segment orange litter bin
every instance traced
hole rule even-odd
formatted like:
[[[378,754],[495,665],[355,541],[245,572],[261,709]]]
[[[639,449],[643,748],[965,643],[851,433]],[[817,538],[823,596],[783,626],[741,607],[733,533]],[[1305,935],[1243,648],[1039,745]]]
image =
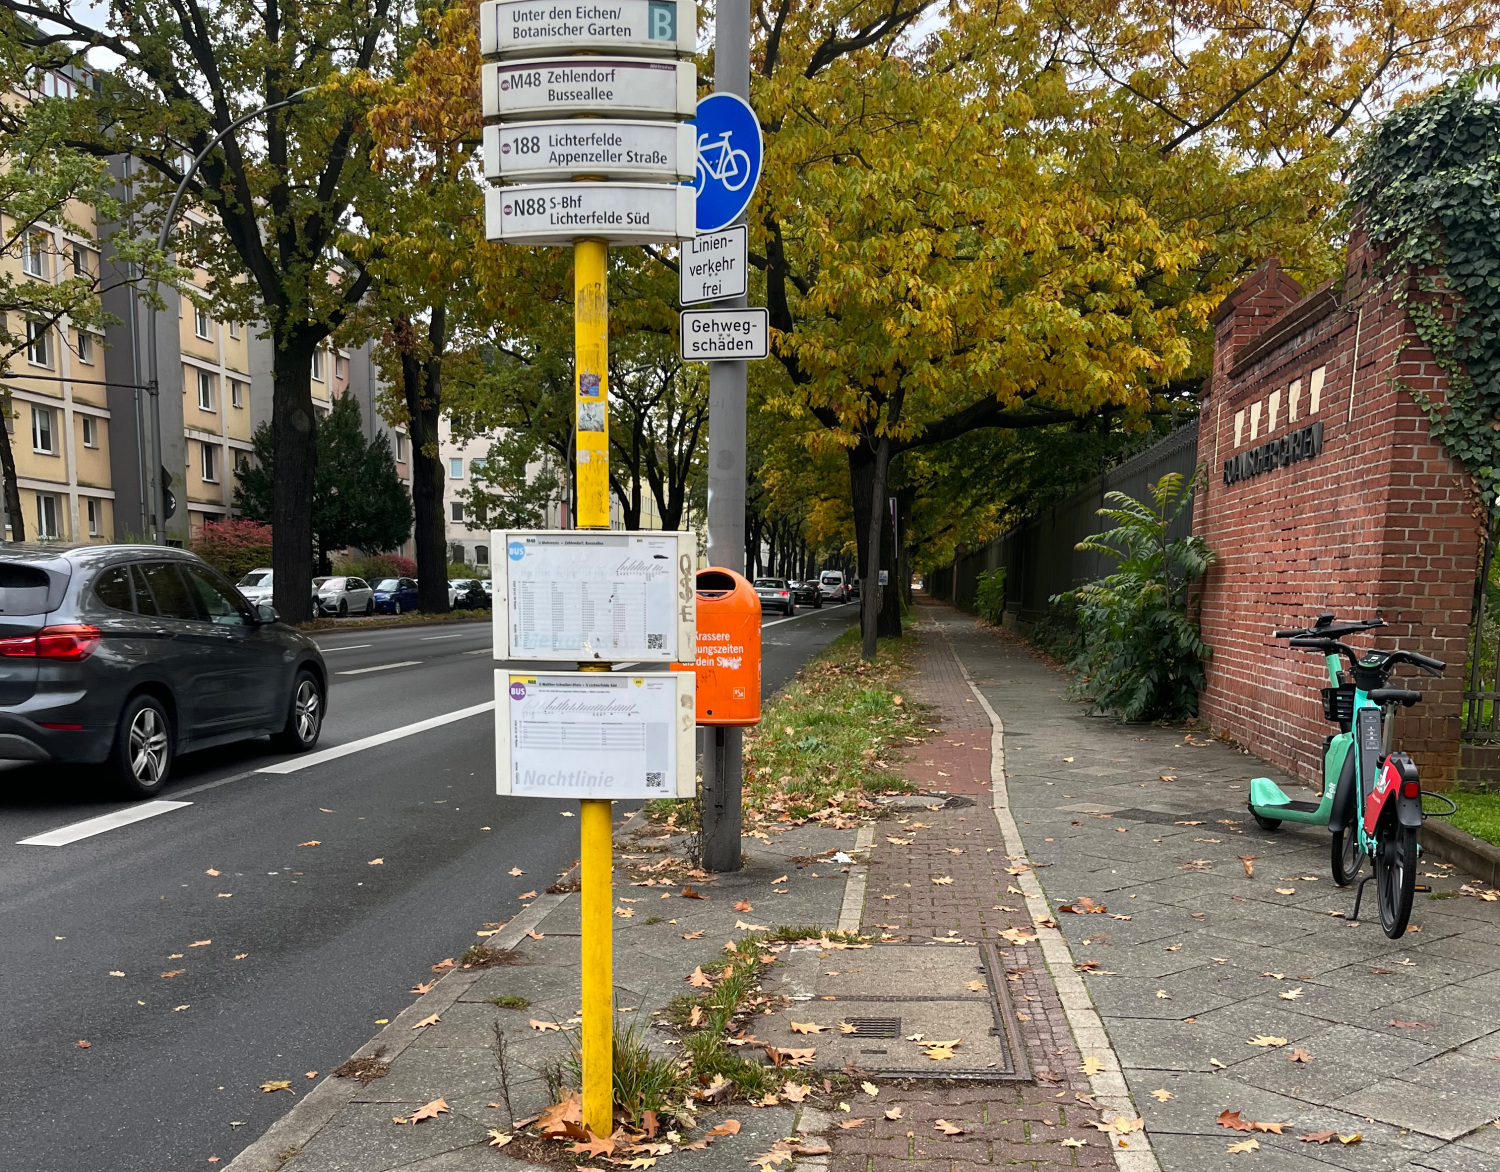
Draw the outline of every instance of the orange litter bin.
[[[712,726],[747,726],[759,723],[761,711],[761,608],[759,598],[748,579],[731,570],[711,567],[699,570],[696,576],[697,630],[696,661],[691,669],[684,665],[673,665],[674,670],[695,670],[697,678],[697,724]]]

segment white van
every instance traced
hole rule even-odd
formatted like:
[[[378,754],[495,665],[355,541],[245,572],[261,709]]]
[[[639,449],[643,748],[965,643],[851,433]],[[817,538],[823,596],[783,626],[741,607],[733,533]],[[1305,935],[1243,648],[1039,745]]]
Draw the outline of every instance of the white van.
[[[819,589],[823,598],[839,602],[845,602],[849,595],[843,572],[832,570],[825,570],[819,576]]]

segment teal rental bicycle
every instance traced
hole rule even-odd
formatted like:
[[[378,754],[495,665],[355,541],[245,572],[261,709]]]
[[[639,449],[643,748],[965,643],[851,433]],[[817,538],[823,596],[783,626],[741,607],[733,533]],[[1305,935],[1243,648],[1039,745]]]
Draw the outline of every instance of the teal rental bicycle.
[[[1367,855],[1372,861],[1372,873],[1360,882],[1352,918],[1356,920],[1365,882],[1375,878],[1383,930],[1393,939],[1404,933],[1415,888],[1418,831],[1423,817],[1421,792],[1416,765],[1405,753],[1392,752],[1396,708],[1420,702],[1420,692],[1386,686],[1393,669],[1405,663],[1437,676],[1447,667],[1442,661],[1404,650],[1359,652],[1342,642],[1343,637],[1385,626],[1381,617],[1336,625],[1332,612],[1320,615],[1313,627],[1273,632],[1276,638],[1288,638],[1292,647],[1325,655],[1331,686],[1322,690],[1325,717],[1340,728],[1324,742],[1322,795],[1319,803],[1292,800],[1268,778],[1252,778],[1249,808],[1261,828],[1273,832],[1284,820],[1328,827],[1331,832],[1331,871],[1340,887],[1353,884]],[[1349,672],[1341,670],[1341,657],[1348,658]]]

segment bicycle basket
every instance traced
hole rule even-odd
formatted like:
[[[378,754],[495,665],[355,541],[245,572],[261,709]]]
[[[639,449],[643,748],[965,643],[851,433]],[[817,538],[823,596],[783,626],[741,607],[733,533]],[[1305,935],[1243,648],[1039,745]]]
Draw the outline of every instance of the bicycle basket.
[[[1355,684],[1345,684],[1337,687],[1324,687],[1321,691],[1325,719],[1343,724],[1352,723],[1355,699]]]

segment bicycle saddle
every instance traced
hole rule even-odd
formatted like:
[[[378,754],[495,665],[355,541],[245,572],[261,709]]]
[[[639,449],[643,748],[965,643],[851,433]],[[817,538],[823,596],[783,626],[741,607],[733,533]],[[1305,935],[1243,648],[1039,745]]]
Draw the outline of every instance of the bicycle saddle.
[[[1367,693],[1369,700],[1373,703],[1379,705],[1398,703],[1405,707],[1411,707],[1422,699],[1422,693],[1413,690],[1394,688],[1378,688]]]

